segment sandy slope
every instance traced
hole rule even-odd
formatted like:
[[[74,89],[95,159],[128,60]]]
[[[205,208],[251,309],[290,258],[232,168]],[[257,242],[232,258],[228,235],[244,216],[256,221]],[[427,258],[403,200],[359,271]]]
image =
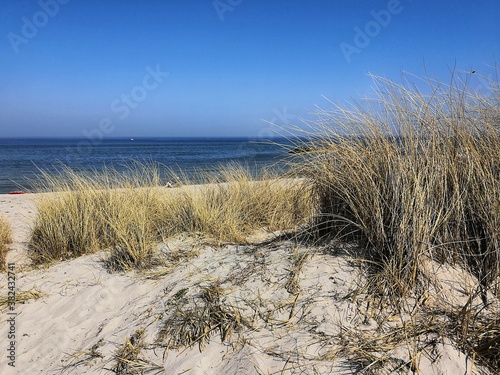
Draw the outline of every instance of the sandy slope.
[[[26,256],[25,247],[29,237],[30,226],[34,219],[35,213],[35,206],[33,199],[37,194],[15,195],[0,194],[0,214],[4,216],[11,224],[13,239],[13,243],[10,247],[10,251],[7,255],[7,262],[13,262],[25,264],[29,262]]]
[[[25,252],[29,231],[34,215],[33,195],[13,196],[0,196],[0,211],[11,221],[14,232],[14,242],[7,260],[17,264],[17,291],[36,290],[42,297],[16,306],[17,355],[15,368],[7,366],[6,350],[1,351],[0,374],[112,374],[120,369],[117,353],[128,342],[129,348],[140,348],[134,361],[146,373],[181,374],[350,374],[367,365],[355,360],[343,349],[362,332],[369,334],[378,326],[356,294],[362,275],[348,258],[337,255],[340,249],[333,246],[308,248],[286,240],[277,240],[250,246],[229,245],[219,248],[203,245],[191,238],[179,237],[159,247],[166,257],[176,264],[170,267],[161,267],[148,274],[109,274],[101,261],[105,254],[96,254],[61,263],[46,269],[22,269],[28,261]],[[219,308],[229,316],[237,316],[235,327],[223,341],[216,327],[203,348],[196,344],[186,348],[166,348],[173,343],[172,336],[160,334],[169,328],[164,325],[175,316],[193,316],[204,309],[203,292],[217,288]],[[470,374],[471,361],[448,340],[434,340],[431,348],[422,351],[418,361],[422,374]],[[401,367],[396,373],[412,373],[409,367],[404,365],[409,359],[406,345],[399,345],[384,354],[388,359],[376,373],[389,373],[390,368]],[[7,345],[7,328],[4,308],[1,327],[2,349]],[[133,363],[122,362],[121,373],[139,373]],[[2,273],[0,280],[3,296],[7,279]],[[449,303],[458,303],[462,295],[457,292],[457,298]],[[474,373],[482,373],[480,367],[474,366]],[[145,332],[140,340],[137,331],[141,329]]]

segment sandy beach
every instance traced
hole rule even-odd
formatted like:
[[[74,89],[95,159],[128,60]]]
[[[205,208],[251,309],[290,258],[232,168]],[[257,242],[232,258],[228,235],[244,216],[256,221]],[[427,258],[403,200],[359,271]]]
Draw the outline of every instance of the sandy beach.
[[[158,375],[500,375],[500,0],[425,3],[413,0],[284,2],[228,0],[200,1],[99,1],[41,0],[1,2],[0,66],[0,375]]]
[[[359,268],[345,255],[341,244],[310,247],[272,234],[252,245],[209,246],[192,237],[180,235],[159,247],[171,265],[158,267],[145,272],[109,273],[103,265],[103,252],[33,270],[26,255],[26,246],[35,215],[36,194],[0,196],[0,212],[11,222],[14,241],[7,256],[7,262],[15,265],[16,292],[24,301],[15,305],[15,367],[10,366],[5,349],[0,359],[1,374],[140,374],[354,374],[364,365],[352,359],[364,335],[370,336],[381,324],[363,302],[363,292],[359,290],[363,276]],[[434,337],[430,330],[414,338],[420,374],[458,374],[489,373],[467,356],[450,339]],[[473,283],[463,272],[429,263],[436,282],[433,296],[429,296],[429,304],[452,308],[466,302],[467,282]],[[388,339],[373,334],[381,348],[378,356],[384,359],[373,373],[412,373],[409,358],[412,349],[395,339],[392,350],[387,349]],[[186,346],[182,345],[182,335],[193,329],[195,315],[208,311],[227,320],[206,328],[203,339]],[[386,327],[399,327],[412,321],[409,317],[394,315]],[[2,304],[2,338],[7,345],[6,306]],[[7,287],[6,273],[0,274],[2,295]]]

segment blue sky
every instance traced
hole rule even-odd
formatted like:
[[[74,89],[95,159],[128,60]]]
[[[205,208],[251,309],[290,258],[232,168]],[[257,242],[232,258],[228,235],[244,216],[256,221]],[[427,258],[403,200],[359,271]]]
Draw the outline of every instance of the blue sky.
[[[270,121],[279,126],[300,125],[301,119],[311,119],[316,106],[329,108],[324,97],[340,102],[364,96],[373,86],[367,72],[399,80],[402,69],[422,76],[425,68],[432,77],[448,80],[450,66],[465,71],[489,72],[485,64],[494,64],[500,56],[500,3],[496,0],[485,0],[480,2],[439,0],[339,1],[188,0],[102,1],[66,0],[0,0],[0,137],[56,136],[66,137],[213,136],[266,136],[273,127],[265,121]]]

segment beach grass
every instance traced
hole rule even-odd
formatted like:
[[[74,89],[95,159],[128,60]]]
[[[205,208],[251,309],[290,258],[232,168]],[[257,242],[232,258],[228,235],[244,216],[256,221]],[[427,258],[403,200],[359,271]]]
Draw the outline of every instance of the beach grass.
[[[37,289],[26,290],[17,290],[15,297],[15,303],[19,305],[22,304],[27,303],[32,300],[37,300],[45,296],[45,294]],[[12,301],[7,294],[0,296],[0,312],[8,309],[9,305]]]
[[[10,225],[7,220],[0,216],[0,270],[5,269],[6,263],[5,265],[5,261],[7,250],[7,245],[12,242],[12,234],[11,230]]]
[[[116,363],[112,370],[116,374],[124,374],[122,375],[137,374],[154,373],[158,374],[163,372],[164,368],[157,364],[148,361],[142,358],[143,357],[142,352],[145,346],[145,345],[143,336],[146,328],[142,328],[135,331],[117,351],[114,356]]]
[[[497,292],[500,273],[500,93],[498,83],[494,84],[489,95],[477,93],[468,88],[467,82],[455,77],[449,85],[428,79],[426,94],[412,86],[411,82],[399,84],[375,76],[375,94],[372,98],[349,107],[336,106],[332,111],[321,111],[305,161],[299,166],[318,198],[319,205],[315,225],[319,233],[357,241],[365,249],[364,253],[381,277],[383,295],[402,296],[419,285],[421,259],[425,257],[452,264],[459,263],[476,276],[483,290],[494,286]]]
[[[199,294],[189,299],[182,296],[176,296],[176,300],[172,306],[173,312],[171,316],[165,321],[157,339],[160,344],[168,349],[176,349],[198,345],[201,352],[210,341],[210,338],[216,334],[220,335],[221,343],[227,340],[232,334],[241,330],[245,323],[238,310],[230,306],[226,306],[221,300],[224,294],[224,290],[218,283],[213,283],[202,288]]]
[[[306,222],[312,213],[309,194],[301,181],[293,180],[281,180],[272,174],[255,177],[246,168],[233,165],[222,169],[218,176],[205,176],[203,185],[192,185],[184,178],[171,178],[177,182],[177,189],[166,188],[160,177],[158,166],[137,164],[128,174],[121,174],[113,170],[108,170],[102,173],[82,174],[64,167],[59,175],[45,175],[43,190],[57,192],[56,194],[42,195],[37,204],[37,214],[29,246],[30,257],[35,264],[48,263],[92,253],[101,250],[110,250],[106,263],[111,270],[126,270],[132,268],[148,268],[161,262],[156,251],[157,245],[170,237],[180,233],[202,234],[215,243],[246,242],[249,235],[262,230],[269,231],[292,229]]]
[[[334,105],[333,109],[320,111],[306,145],[299,145],[305,152],[297,167],[308,182],[318,201],[317,214],[310,228],[321,238],[333,238],[356,242],[360,250],[353,254],[367,270],[368,289],[379,306],[386,305],[396,306],[396,311],[413,316],[420,306],[407,303],[409,299],[424,302],[431,276],[423,266],[429,261],[461,267],[475,277],[476,284],[469,296],[469,303],[461,307],[461,313],[450,318],[450,327],[460,327],[472,336],[488,338],[475,341],[461,340],[464,350],[494,369],[500,367],[499,334],[495,326],[500,319],[500,313],[489,307],[491,296],[500,296],[500,81],[490,81],[490,90],[482,93],[470,88],[470,75],[460,78],[457,74],[447,84],[429,79],[420,82],[420,90],[414,83],[417,77],[409,77],[400,84],[381,77],[374,77],[375,91],[373,96],[349,106]],[[471,301],[477,297],[483,303],[474,307]],[[457,319],[458,315],[474,316],[469,320]],[[458,337],[456,331],[450,330],[446,334]]]

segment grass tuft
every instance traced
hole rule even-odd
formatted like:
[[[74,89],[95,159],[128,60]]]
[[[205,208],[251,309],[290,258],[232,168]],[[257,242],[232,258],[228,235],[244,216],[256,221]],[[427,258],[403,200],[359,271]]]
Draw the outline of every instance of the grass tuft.
[[[36,219],[29,246],[30,256],[34,263],[48,263],[72,258],[106,249],[111,252],[105,262],[110,270],[119,271],[135,268],[145,269],[160,263],[156,249],[158,244],[179,233],[201,233],[218,243],[231,242],[246,242],[249,235],[262,230],[272,231],[292,229],[306,222],[311,214],[310,196],[301,181],[281,179],[269,173],[256,178],[244,167],[232,166],[222,169],[220,176],[206,176],[203,185],[182,184],[180,178],[172,178],[178,182],[178,189],[167,189],[162,184],[159,171],[155,166],[138,166],[128,174],[123,175],[108,169],[104,173],[82,174],[64,167],[60,175],[45,175],[44,189],[58,192],[50,195],[42,195],[38,203]]]
[[[116,375],[141,374],[145,374],[153,372],[159,374],[164,372],[164,367],[151,362],[143,358],[142,352],[145,347],[144,337],[145,328],[137,330],[133,335],[131,335],[115,354],[114,357],[116,363],[112,370]]]
[[[304,265],[307,261],[311,254],[307,251],[300,251],[299,248],[295,248],[291,257],[291,266],[286,279],[284,286],[288,293],[295,295],[300,294],[300,283],[299,276],[302,269]]]
[[[317,131],[324,135],[314,138],[301,167],[319,201],[316,227],[320,234],[357,240],[366,250],[364,254],[377,271],[384,274],[382,290],[396,296],[403,296],[419,284],[421,256],[428,256],[441,262],[460,263],[476,276],[483,289],[492,286],[500,275],[500,125],[499,84],[494,82],[491,95],[476,93],[468,88],[467,83],[455,77],[450,85],[428,80],[428,94],[424,94],[409,82],[398,84],[375,76],[375,99],[357,104],[352,108],[337,107],[331,112],[321,111]]]
[[[420,299],[428,285],[423,265],[427,259],[459,266],[474,275],[484,308],[488,305],[490,296],[500,296],[500,81],[491,81],[490,91],[484,94],[470,89],[470,77],[453,76],[449,85],[427,78],[422,89],[416,88],[414,76],[398,84],[384,78],[375,77],[375,96],[350,107],[335,106],[332,111],[321,111],[310,141],[298,167],[306,178],[318,202],[317,213],[313,225],[316,235],[357,241],[361,250],[357,255],[368,268],[370,291],[374,296],[402,309],[408,298]],[[476,319],[463,323],[473,332],[477,332],[475,342],[465,345],[469,353],[490,364],[492,358],[498,358],[498,331],[491,328],[489,323]],[[497,313],[488,322],[499,322]],[[452,326],[459,320],[453,319]]]
[[[219,333],[222,343],[232,334],[240,331],[245,323],[242,318],[238,310],[231,307],[223,303],[224,291],[217,283],[213,283],[203,288],[200,293],[194,297],[190,298],[184,297],[187,291],[183,290],[179,291],[174,297],[174,310],[171,314],[165,321],[162,329],[159,334],[158,341],[165,346],[167,350],[188,347],[198,344],[200,352],[203,351],[206,345],[214,334]]]
[[[12,242],[12,235],[10,226],[8,222],[2,217],[0,217],[0,270],[4,270],[6,266],[5,261],[7,250],[7,245]]]
[[[32,300],[37,300],[45,296],[46,294],[36,289],[26,291],[18,290],[15,295],[15,300],[12,300],[8,295],[4,295],[0,296],[0,310],[7,310],[9,303],[14,302],[16,305],[25,304]]]

